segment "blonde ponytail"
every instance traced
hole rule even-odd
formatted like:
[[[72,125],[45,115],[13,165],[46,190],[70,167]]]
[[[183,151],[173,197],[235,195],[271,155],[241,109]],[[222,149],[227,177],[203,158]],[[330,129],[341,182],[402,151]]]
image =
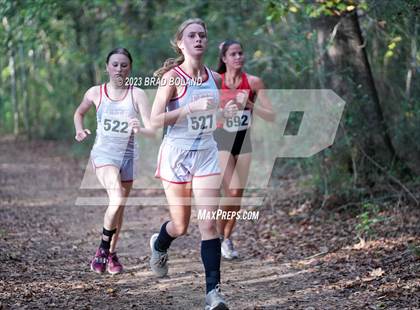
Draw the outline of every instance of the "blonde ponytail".
[[[173,68],[177,66],[178,66],[184,62],[184,56],[182,55],[176,58],[169,58],[164,62],[163,66],[154,72],[154,76],[160,78],[167,72],[171,70]]]

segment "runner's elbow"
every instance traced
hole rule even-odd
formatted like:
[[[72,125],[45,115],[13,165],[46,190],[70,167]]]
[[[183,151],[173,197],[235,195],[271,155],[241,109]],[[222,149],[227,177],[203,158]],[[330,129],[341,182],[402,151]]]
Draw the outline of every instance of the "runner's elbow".
[[[162,119],[158,116],[154,116],[156,117],[151,117],[150,121],[151,125],[151,127],[155,130],[159,128],[162,128],[164,125]]]

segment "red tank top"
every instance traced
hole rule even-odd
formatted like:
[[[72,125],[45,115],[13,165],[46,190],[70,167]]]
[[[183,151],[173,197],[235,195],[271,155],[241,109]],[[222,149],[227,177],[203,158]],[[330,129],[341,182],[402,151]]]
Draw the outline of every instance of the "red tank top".
[[[255,93],[252,90],[245,72],[243,72],[241,78],[241,82],[238,86],[237,88],[229,88],[225,83],[225,73],[221,73],[222,83],[221,87],[222,91],[221,104],[221,108],[224,108],[225,104],[230,100],[234,99],[237,96],[235,95],[239,92],[236,90],[246,90],[248,94],[248,99],[252,101],[254,101],[255,97]]]
[[[238,86],[237,88],[229,88],[225,83],[225,73],[221,74],[222,81],[221,88],[221,95],[220,100],[221,98],[220,106],[223,110],[226,104],[226,103],[230,101],[231,100],[236,99],[237,94],[241,92],[245,94],[248,98],[250,101],[254,102],[255,98],[255,92],[253,92],[249,83],[247,76],[245,72],[243,72],[241,78],[241,82]],[[217,127],[219,128],[223,127],[223,123],[218,123]],[[249,110],[247,107],[245,110]]]

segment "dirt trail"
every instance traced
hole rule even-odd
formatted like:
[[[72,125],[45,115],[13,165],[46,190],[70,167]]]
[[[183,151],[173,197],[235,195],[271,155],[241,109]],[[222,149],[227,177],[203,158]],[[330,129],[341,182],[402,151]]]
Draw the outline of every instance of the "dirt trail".
[[[134,206],[126,208],[125,222],[118,250],[126,271],[116,276],[94,274],[89,269],[88,262],[98,243],[98,238],[105,206],[79,206],[74,204],[80,192],[79,188],[87,159],[77,160],[66,155],[67,146],[51,142],[16,142],[3,136],[0,140],[0,308],[94,308],[181,309],[202,309],[204,292],[202,266],[200,262],[197,220],[193,215],[188,235],[175,241],[170,251],[170,267],[169,278],[155,279],[148,267],[148,239],[168,215],[166,207],[146,207]],[[301,202],[299,193],[285,177],[280,191],[262,208],[259,222],[241,222],[234,237],[243,259],[232,262],[222,261],[223,291],[232,309],[420,309],[419,257],[414,248],[420,244],[419,231],[419,210],[407,207],[391,208],[382,215],[389,217],[386,225],[378,226],[376,239],[361,245],[355,239],[355,216],[323,210],[315,215],[307,203]]]

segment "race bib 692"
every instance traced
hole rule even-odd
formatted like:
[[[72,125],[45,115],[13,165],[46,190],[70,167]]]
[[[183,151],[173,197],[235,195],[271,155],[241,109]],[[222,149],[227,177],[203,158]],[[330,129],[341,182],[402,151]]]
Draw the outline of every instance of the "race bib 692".
[[[226,131],[233,132],[244,130],[250,127],[251,125],[251,114],[250,110],[240,110],[242,111],[237,111],[235,115],[233,117],[225,119],[223,127]]]

